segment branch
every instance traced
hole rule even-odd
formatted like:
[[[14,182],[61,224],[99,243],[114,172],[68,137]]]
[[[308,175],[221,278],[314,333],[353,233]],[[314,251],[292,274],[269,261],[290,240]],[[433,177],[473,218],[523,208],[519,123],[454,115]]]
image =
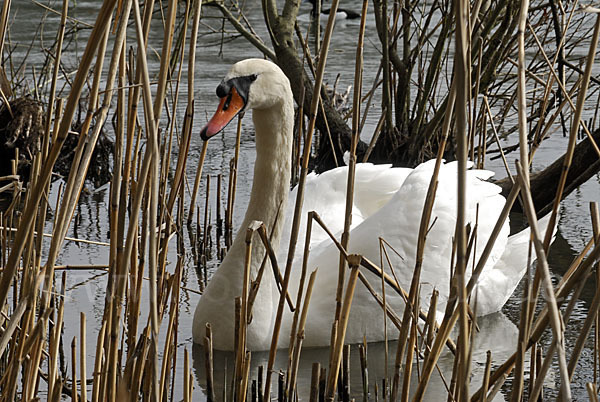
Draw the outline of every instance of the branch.
[[[258,37],[246,29],[229,10],[221,2],[215,1],[211,1],[203,4],[206,6],[211,6],[216,8],[220,10],[223,15],[233,26],[237,31],[260,51],[267,57],[276,62],[276,56],[273,50],[269,49]]]

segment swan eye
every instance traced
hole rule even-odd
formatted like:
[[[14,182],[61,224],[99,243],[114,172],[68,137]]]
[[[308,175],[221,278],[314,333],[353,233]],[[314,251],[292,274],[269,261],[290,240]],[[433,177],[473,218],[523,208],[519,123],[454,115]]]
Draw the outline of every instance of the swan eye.
[[[228,109],[231,102],[233,93],[231,92],[228,93],[227,98],[223,106],[223,111],[226,111]]]
[[[256,74],[251,74],[251,75],[236,77],[221,82],[216,89],[216,93],[219,98],[224,98],[230,95],[232,89],[236,89],[237,93],[241,96],[245,104],[248,100],[250,87],[253,82],[257,79],[258,75]]]

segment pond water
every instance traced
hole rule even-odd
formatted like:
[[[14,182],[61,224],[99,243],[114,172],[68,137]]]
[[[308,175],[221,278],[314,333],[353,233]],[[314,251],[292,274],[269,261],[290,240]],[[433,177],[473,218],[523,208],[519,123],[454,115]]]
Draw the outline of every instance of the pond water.
[[[221,34],[211,32],[207,26],[220,26],[221,22],[208,16],[217,16],[216,10],[204,7],[206,25],[200,38],[195,73],[196,114],[194,133],[198,132],[216,107],[215,88],[232,63],[241,59],[261,56],[254,48],[242,39],[229,40],[221,47]],[[13,22],[10,29],[14,70],[26,75],[43,63],[46,56],[39,48],[53,42],[59,17],[31,1],[13,2],[11,15]],[[87,316],[88,373],[92,370],[96,340],[103,311],[107,273],[101,270],[69,271],[67,281],[64,339],[69,341],[79,334],[79,312],[85,312]],[[592,235],[588,207],[589,201],[600,200],[600,176],[595,175],[591,180],[572,193],[562,204],[557,236],[550,255],[551,270],[558,279],[564,272],[569,263]],[[519,308],[518,297],[513,297],[502,312],[486,317],[478,322],[481,331],[476,338],[477,345],[473,358],[474,384],[478,381],[485,362],[485,351],[492,350],[495,365],[500,364],[516,347]],[[177,364],[179,374],[183,368],[183,348],[192,352],[195,378],[194,400],[204,400],[204,366],[201,350],[192,343],[192,317],[197,302],[199,285],[193,258],[189,250],[186,256],[181,295],[179,327],[177,338],[178,353]],[[76,213],[77,225],[73,225],[68,235],[108,243],[108,187],[104,186],[83,195]],[[355,42],[359,23],[336,24],[327,65],[326,81],[332,83],[340,75],[339,88],[345,88],[353,82]],[[234,223],[240,224],[249,194],[254,156],[254,143],[251,119],[245,118],[243,124]],[[235,135],[232,128],[210,141],[203,174],[213,176],[223,174],[226,178],[234,151]],[[65,242],[58,264],[106,264],[108,260],[107,246]],[[364,88],[370,88],[377,72],[380,56],[374,18],[370,7],[365,45]],[[544,143],[534,162],[534,170],[549,164],[566,149],[566,139],[558,133]],[[594,283],[585,288],[567,332],[569,345],[573,344],[595,291]],[[586,398],[585,383],[592,380],[593,349],[585,349],[581,359],[581,367],[574,381],[575,399]],[[299,388],[305,391],[310,384],[311,365],[315,360],[324,363],[327,352],[320,349],[305,349],[300,368]],[[385,349],[383,344],[371,344],[368,348],[371,382],[380,382],[385,372]],[[77,0],[70,8],[70,16],[86,23],[93,23],[100,3],[92,0]],[[66,51],[64,60],[65,70],[72,71],[77,65],[77,60],[83,50],[89,30],[82,29]],[[260,0],[247,0],[245,4],[246,16],[266,41],[261,22]],[[151,76],[158,73],[157,57],[162,33],[157,17],[152,32],[150,57],[154,63],[150,65]],[[222,387],[224,366],[228,366],[227,372],[231,374],[233,360],[229,354],[215,353],[215,379]],[[187,171],[189,180],[193,179],[203,141],[196,135],[192,140]],[[369,114],[363,135],[367,139],[374,130],[381,110],[375,106]],[[437,376],[429,389],[428,400],[437,400],[435,391],[444,391],[443,384]],[[499,178],[505,176],[504,169],[499,161],[488,161],[487,168],[494,170]],[[266,365],[267,355],[252,354],[253,373],[259,365]],[[302,4],[300,23],[304,30],[308,22],[309,4]],[[174,400],[181,400],[182,376],[175,379]],[[450,372],[452,364],[450,357],[443,357],[440,364]],[[344,7],[359,9],[361,4],[356,0],[344,2]],[[185,104],[181,101],[175,116],[182,121]],[[170,263],[172,268],[176,262],[175,247],[171,247]],[[35,33],[30,22],[46,21]],[[351,372],[356,384],[360,384],[359,372],[357,368]],[[62,2],[50,1],[48,6],[59,9]],[[214,270],[219,263],[212,261],[208,264],[209,271]],[[357,362],[358,351],[352,348],[352,361]],[[203,180],[199,199],[203,199],[205,180]],[[550,389],[554,386],[552,375],[547,383]],[[503,145],[516,142],[516,138],[509,138]],[[184,86],[180,95],[183,99],[186,95]],[[396,350],[392,342],[389,351]],[[27,60],[20,68],[20,60]],[[517,156],[513,153],[509,157],[513,160]],[[228,32],[234,30],[226,24]],[[390,357],[390,374],[393,361]],[[278,353],[281,360],[285,353]]]

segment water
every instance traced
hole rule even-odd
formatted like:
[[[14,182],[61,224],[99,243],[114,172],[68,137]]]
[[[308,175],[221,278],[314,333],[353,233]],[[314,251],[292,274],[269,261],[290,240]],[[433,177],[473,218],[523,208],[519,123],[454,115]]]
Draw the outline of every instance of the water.
[[[196,113],[194,132],[198,132],[216,107],[215,87],[233,63],[241,59],[262,56],[240,37],[220,46],[221,35],[204,28],[200,37],[195,76]],[[79,312],[87,314],[88,374],[92,371],[96,341],[103,310],[107,273],[99,270],[69,271],[67,277],[64,338],[66,342],[79,335]],[[34,66],[38,71],[45,58],[39,47],[53,43],[59,17],[29,2],[13,2],[10,38],[14,46],[13,65],[17,74],[29,74]],[[571,194],[562,204],[557,236],[550,257],[553,274],[558,278],[564,273],[570,261],[592,235],[587,202],[600,199],[600,177],[596,174],[590,181]],[[507,304],[503,312],[486,317],[479,322],[480,331],[475,338],[477,346],[473,358],[474,384],[478,381],[485,362],[485,351],[491,349],[496,367],[515,349],[519,308],[518,297],[514,296]],[[186,259],[181,292],[177,366],[178,373],[182,372],[184,347],[192,352],[195,379],[194,400],[204,400],[204,365],[201,349],[193,345],[191,335],[192,316],[199,297],[193,290],[199,289],[194,263],[189,252]],[[108,243],[108,188],[104,187],[83,195],[76,213],[79,225],[72,226],[69,235]],[[344,89],[353,82],[355,45],[352,39],[357,37],[358,23],[337,23],[328,59],[326,81],[333,83],[340,74],[339,88]],[[251,119],[245,118],[243,126],[234,222],[240,223],[248,199],[255,153]],[[223,173],[226,177],[234,150],[235,137],[232,128],[210,141],[204,172],[212,176]],[[108,262],[108,248],[104,246],[66,242],[57,264],[74,265],[91,264],[104,265]],[[372,85],[380,60],[377,35],[373,15],[370,8],[365,44],[365,91]],[[534,169],[541,169],[563,153],[567,140],[557,133],[545,142],[536,156]],[[574,343],[595,290],[594,283],[585,286],[567,333],[569,346]],[[588,347],[584,352],[573,384],[576,399],[586,397],[584,384],[592,379],[593,353]],[[300,366],[299,388],[305,391],[310,384],[311,365],[315,360],[325,364],[326,349],[305,349]],[[385,373],[384,344],[372,344],[368,347],[371,381],[380,383]],[[67,71],[74,70],[90,30],[83,28],[65,52],[63,63]],[[97,1],[79,0],[70,7],[69,15],[81,21],[92,24],[99,6]],[[245,14],[263,38],[268,38],[261,24],[260,1],[250,0],[246,2]],[[151,77],[158,72],[156,51],[160,52],[161,30],[156,19],[151,35],[152,48],[149,52]],[[233,359],[228,353],[215,353],[215,379],[222,388],[224,365],[231,374]],[[202,143],[198,135],[192,139],[188,167],[188,178],[193,179]],[[380,108],[376,104],[371,110],[362,136],[369,138],[379,118]],[[429,389],[428,400],[437,400],[436,393],[445,391],[437,372]],[[207,17],[219,15],[215,9],[204,7],[205,22],[218,29],[221,20]],[[252,371],[256,376],[256,366],[266,364],[266,355],[256,352],[252,357]],[[488,161],[487,168],[494,170],[499,178],[505,175],[500,161]],[[302,4],[300,23],[304,30],[308,20],[309,5]],[[34,37],[31,26],[23,21],[39,21],[43,18],[45,23]],[[443,372],[450,373],[451,356],[443,355],[440,364]],[[354,392],[359,391],[358,364],[352,366]],[[181,399],[182,376],[175,379],[174,398]],[[389,374],[392,370],[395,343],[390,343]],[[353,0],[343,6],[359,10],[360,2]],[[176,116],[182,121],[184,103],[180,101]],[[172,268],[176,260],[174,243],[169,258]],[[547,384],[551,390],[557,371],[551,373]],[[283,353],[278,353],[278,367],[284,367]],[[352,348],[352,361],[356,363],[358,351]],[[50,6],[59,9],[61,2],[51,1]],[[21,65],[30,44],[32,45],[25,64]],[[219,265],[212,260],[208,269],[213,270]],[[516,142],[516,138],[509,138],[503,145]],[[186,95],[184,85],[180,95],[183,100]],[[511,167],[516,153],[509,155]],[[203,180],[200,195],[205,190]]]

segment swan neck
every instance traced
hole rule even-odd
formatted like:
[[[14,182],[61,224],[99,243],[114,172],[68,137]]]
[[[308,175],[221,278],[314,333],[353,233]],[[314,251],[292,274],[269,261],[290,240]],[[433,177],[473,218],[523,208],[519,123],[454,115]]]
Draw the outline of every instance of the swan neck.
[[[284,102],[268,109],[253,109],[253,117],[256,133],[256,158],[252,188],[248,207],[242,228],[246,228],[254,220],[260,220],[266,225],[274,248],[277,249],[281,232],[282,225],[285,219],[284,213],[290,186],[293,119],[293,106]]]

